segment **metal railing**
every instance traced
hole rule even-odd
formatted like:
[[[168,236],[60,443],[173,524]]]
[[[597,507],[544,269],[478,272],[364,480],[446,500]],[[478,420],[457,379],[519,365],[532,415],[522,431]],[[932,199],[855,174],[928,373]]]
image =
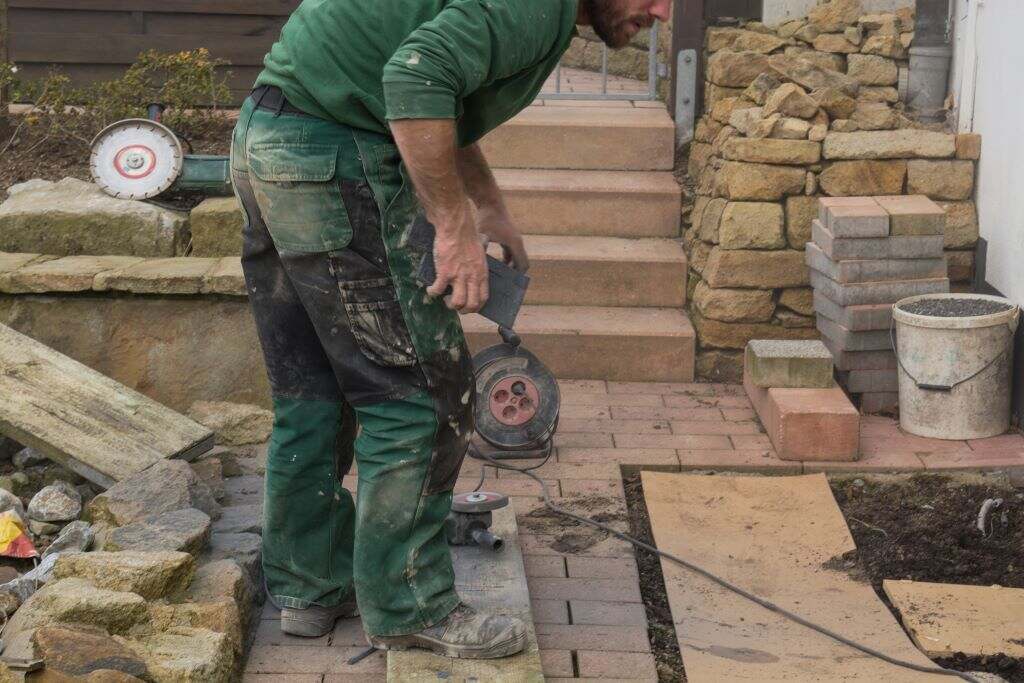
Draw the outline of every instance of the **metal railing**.
[[[663,67],[658,60],[658,46],[659,22],[655,22],[649,32],[649,43],[648,76],[645,90],[641,89],[626,91],[609,92],[608,46],[602,43],[602,64],[599,72],[601,79],[599,88],[593,90],[566,92],[563,86],[563,67],[560,63],[554,72],[554,91],[547,88],[539,95],[540,99],[634,100],[657,100],[659,78],[663,76]],[[571,67],[576,71],[589,71],[576,67]],[[628,79],[642,85],[643,81]],[[628,78],[613,76],[613,78]]]

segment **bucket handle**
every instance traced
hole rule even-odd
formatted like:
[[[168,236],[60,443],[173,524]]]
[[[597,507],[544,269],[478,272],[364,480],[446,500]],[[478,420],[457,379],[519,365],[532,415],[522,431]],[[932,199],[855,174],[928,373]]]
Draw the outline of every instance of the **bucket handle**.
[[[899,367],[915,384],[919,390],[951,393],[954,388],[971,380],[980,375],[1006,355],[1007,351],[1005,349],[975,372],[963,379],[948,385],[924,383],[915,378],[903,364],[896,341],[895,332],[895,318],[893,317],[890,322],[889,332],[891,341]],[[1015,332],[1016,325],[1007,323],[1007,327],[1010,331],[1012,337]]]

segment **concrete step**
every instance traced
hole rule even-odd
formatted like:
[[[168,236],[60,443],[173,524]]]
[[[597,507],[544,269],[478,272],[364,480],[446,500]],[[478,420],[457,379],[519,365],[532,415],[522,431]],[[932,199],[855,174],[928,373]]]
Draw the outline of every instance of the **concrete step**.
[[[525,345],[560,379],[602,379],[624,381],[689,382],[694,378],[695,332],[684,311],[672,308],[622,308],[575,306],[523,306],[515,328],[522,337]],[[463,317],[463,324],[470,346],[474,352],[499,341],[494,324],[476,315]]]
[[[672,170],[674,160],[674,123],[664,108],[607,107],[593,106],[531,106],[483,139],[481,145],[491,165],[496,168],[527,168],[613,170]]]
[[[525,233],[552,235],[578,235],[632,237],[678,237],[680,233],[681,190],[670,172],[579,171],[533,169],[495,169],[495,175],[512,215]]]
[[[683,307],[686,301],[687,260],[681,243],[675,240],[651,238],[637,239],[526,235],[525,240],[531,262],[530,283],[526,303],[540,305],[629,307]],[[500,253],[500,247],[492,244],[491,253],[497,257]]]

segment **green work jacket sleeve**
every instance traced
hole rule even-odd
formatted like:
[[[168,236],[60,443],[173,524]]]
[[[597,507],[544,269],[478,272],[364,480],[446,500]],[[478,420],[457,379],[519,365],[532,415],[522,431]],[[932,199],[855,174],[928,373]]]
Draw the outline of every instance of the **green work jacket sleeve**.
[[[562,40],[564,3],[547,0],[455,0],[435,17],[412,32],[387,63],[382,74],[387,120],[457,118],[461,115],[462,99],[484,86],[528,70],[545,61]]]

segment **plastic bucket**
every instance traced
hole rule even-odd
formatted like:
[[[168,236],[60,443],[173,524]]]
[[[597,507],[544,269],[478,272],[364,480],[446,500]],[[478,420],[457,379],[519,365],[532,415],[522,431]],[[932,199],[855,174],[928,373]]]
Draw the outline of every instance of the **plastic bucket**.
[[[896,334],[894,346],[899,366],[899,399],[901,428],[912,434],[950,440],[985,438],[1005,433],[1010,425],[1011,375],[1013,360],[1013,340],[1019,320],[1019,307],[1004,298],[975,294],[930,294],[903,299],[894,305],[893,318]],[[995,301],[1007,305],[1008,309],[984,315],[962,315],[945,317],[912,313],[904,309],[909,305],[924,300]]]

